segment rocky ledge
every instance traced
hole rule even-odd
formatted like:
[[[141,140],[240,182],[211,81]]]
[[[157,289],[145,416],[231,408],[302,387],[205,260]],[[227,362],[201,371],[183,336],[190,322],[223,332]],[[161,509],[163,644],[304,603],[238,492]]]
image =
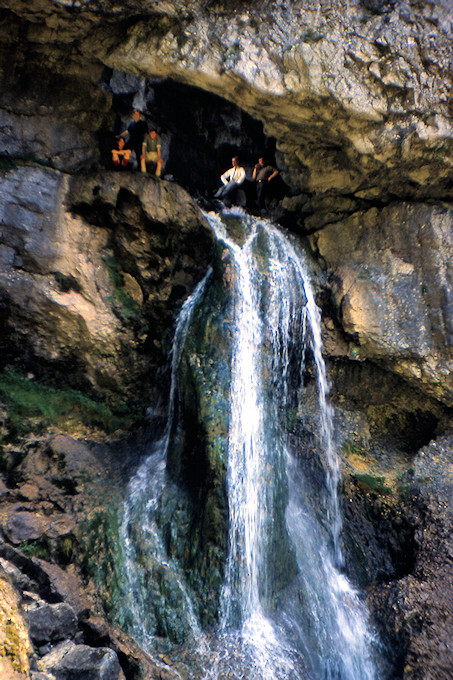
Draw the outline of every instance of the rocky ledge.
[[[132,173],[105,173],[72,177],[53,169],[23,165],[1,177],[2,202],[0,206],[0,311],[2,318],[0,345],[4,364],[17,365],[22,372],[54,384],[83,390],[117,409],[126,403],[133,410],[155,401],[150,397],[153,387],[147,377],[167,365],[173,320],[178,307],[206,272],[214,239],[207,223],[187,193],[175,184]],[[135,388],[137,384],[142,385],[140,395]]]

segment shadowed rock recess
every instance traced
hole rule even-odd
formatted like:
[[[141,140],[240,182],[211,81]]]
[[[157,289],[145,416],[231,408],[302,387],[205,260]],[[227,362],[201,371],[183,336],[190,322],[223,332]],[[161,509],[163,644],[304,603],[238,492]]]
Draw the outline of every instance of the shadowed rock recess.
[[[245,193],[248,209],[254,209],[253,165],[263,153],[281,171],[267,197],[267,213],[304,244],[312,262],[318,306],[322,309],[324,350],[329,372],[337,443],[343,458],[342,494],[346,571],[361,589],[383,644],[382,680],[447,680],[453,675],[452,475],[453,337],[453,8],[449,0],[178,1],[130,0],[0,0],[0,678],[111,680],[188,677],[182,662],[175,672],[164,653],[153,661],[119,626],[125,563],[118,538],[126,483],[164,427],[169,386],[169,357],[176,314],[215,258],[214,237],[199,206],[210,207],[213,189],[237,152],[247,169]],[[193,378],[195,358],[208,373],[210,359],[200,331],[186,347],[181,370],[185,408],[181,438],[200,470],[173,452],[169,468],[176,491],[190,498],[185,522],[216,557],[216,589],[223,569],[226,516],[223,469],[214,469],[205,440],[206,423],[222,420]],[[128,124],[132,107],[140,108],[162,137],[163,180],[136,172],[113,172],[109,156],[113,138]],[[305,405],[288,413],[288,433],[314,480],[322,474],[316,453],[316,383],[310,359],[305,370]],[[205,553],[197,559],[194,582],[211,568]],[[174,547],[174,554],[190,551],[184,537]],[[179,537],[171,516],[165,518],[172,536]],[[209,514],[196,517],[200,507],[209,507]]]

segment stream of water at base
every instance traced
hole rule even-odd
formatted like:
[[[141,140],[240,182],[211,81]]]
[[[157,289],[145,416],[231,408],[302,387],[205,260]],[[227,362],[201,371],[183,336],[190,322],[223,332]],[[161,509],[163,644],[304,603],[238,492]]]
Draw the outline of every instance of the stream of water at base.
[[[320,313],[315,303],[304,259],[290,239],[271,223],[233,211],[227,214],[207,214],[218,241],[224,245],[232,267],[234,317],[232,345],[227,484],[229,515],[228,554],[220,602],[219,625],[215,633],[204,634],[198,625],[181,568],[166,557],[152,509],[165,483],[164,469],[173,412],[172,404],[177,364],[194,309],[202,296],[207,278],[183,307],[178,322],[173,349],[172,385],[167,433],[131,481],[121,531],[126,559],[129,608],[138,624],[131,630],[141,644],[149,648],[151,635],[143,630],[146,613],[146,580],[135,562],[132,527],[146,507],[146,532],[156,559],[171,568],[181,593],[181,601],[193,635],[193,654],[199,657],[199,669],[192,677],[214,680],[231,677],[237,680],[378,680],[373,661],[374,639],[368,627],[366,608],[342,571],[341,518],[337,489],[340,476],[340,466],[333,439],[332,413],[327,401],[328,386],[322,353]],[[302,465],[288,444],[286,421],[289,411],[299,408],[295,393],[303,400],[303,374],[308,347],[316,370],[319,414],[319,439],[325,472],[325,483],[318,509],[313,507],[313,492]],[[238,240],[230,236],[232,222],[242,233]]]

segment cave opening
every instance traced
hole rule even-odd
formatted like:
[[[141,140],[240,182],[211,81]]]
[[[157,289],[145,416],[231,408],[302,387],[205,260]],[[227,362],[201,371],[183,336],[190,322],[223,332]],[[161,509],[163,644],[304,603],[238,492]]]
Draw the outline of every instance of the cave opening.
[[[163,175],[183,186],[195,197],[209,197],[220,184],[220,175],[231,166],[231,157],[237,155],[246,171],[245,193],[250,206],[254,198],[253,168],[260,156],[264,157],[268,163],[276,167],[276,139],[267,135],[261,122],[243,111],[240,106],[208,91],[167,78],[158,80],[144,79],[105,68],[101,83],[112,93],[111,129],[104,128],[100,134],[101,162],[105,168],[111,165],[110,151],[115,136],[124,130],[134,108],[141,110],[150,128],[155,127],[162,138],[162,153],[164,160]],[[281,177],[277,177],[272,186],[271,198],[281,198],[289,190]]]

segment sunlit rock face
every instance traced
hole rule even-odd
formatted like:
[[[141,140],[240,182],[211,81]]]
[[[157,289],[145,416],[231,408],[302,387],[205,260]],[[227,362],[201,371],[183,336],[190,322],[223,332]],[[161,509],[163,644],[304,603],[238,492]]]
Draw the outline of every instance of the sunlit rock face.
[[[311,237],[312,245],[326,266],[338,314],[344,331],[357,342],[353,353],[355,359],[364,360],[386,361],[394,371],[403,375],[411,382],[420,384],[429,394],[446,403],[451,403],[453,393],[451,348],[453,343],[453,298],[451,286],[451,254],[453,250],[453,213],[447,204],[434,205],[398,203],[381,209],[373,208],[328,226]]]
[[[138,175],[105,173],[71,178],[53,169],[22,166],[8,173],[1,181],[3,201],[0,206],[0,310],[2,321],[0,344],[4,363],[19,363],[23,369],[90,390],[118,403],[128,393],[133,401],[142,403],[143,395],[136,387],[151,371],[166,363],[174,315],[182,300],[204,274],[212,247],[212,236],[197,207],[180,187]]]
[[[300,2],[171,2],[75,3],[42,1],[38,4],[9,0],[3,4],[13,13],[3,11],[3,42],[14,46],[20,64],[30,56],[41,57],[40,69],[59,72],[65,84],[60,95],[72,99],[68,82],[73,74],[87,82],[100,63],[145,77],[170,77],[221,95],[264,122],[267,132],[277,138],[281,165],[286,167],[285,178],[295,190],[309,194],[340,193],[368,199],[395,197],[446,196],[451,165],[451,6],[447,0],[423,3],[414,0],[402,3],[367,0],[304,3]],[[78,106],[83,118],[71,120],[82,138],[91,125]],[[100,113],[103,107],[99,91],[91,106],[84,96],[82,108]],[[14,96],[3,102],[3,117],[15,114]],[[3,55],[4,68],[11,63],[11,53],[6,48]],[[21,46],[20,35],[27,38],[26,50]]]

